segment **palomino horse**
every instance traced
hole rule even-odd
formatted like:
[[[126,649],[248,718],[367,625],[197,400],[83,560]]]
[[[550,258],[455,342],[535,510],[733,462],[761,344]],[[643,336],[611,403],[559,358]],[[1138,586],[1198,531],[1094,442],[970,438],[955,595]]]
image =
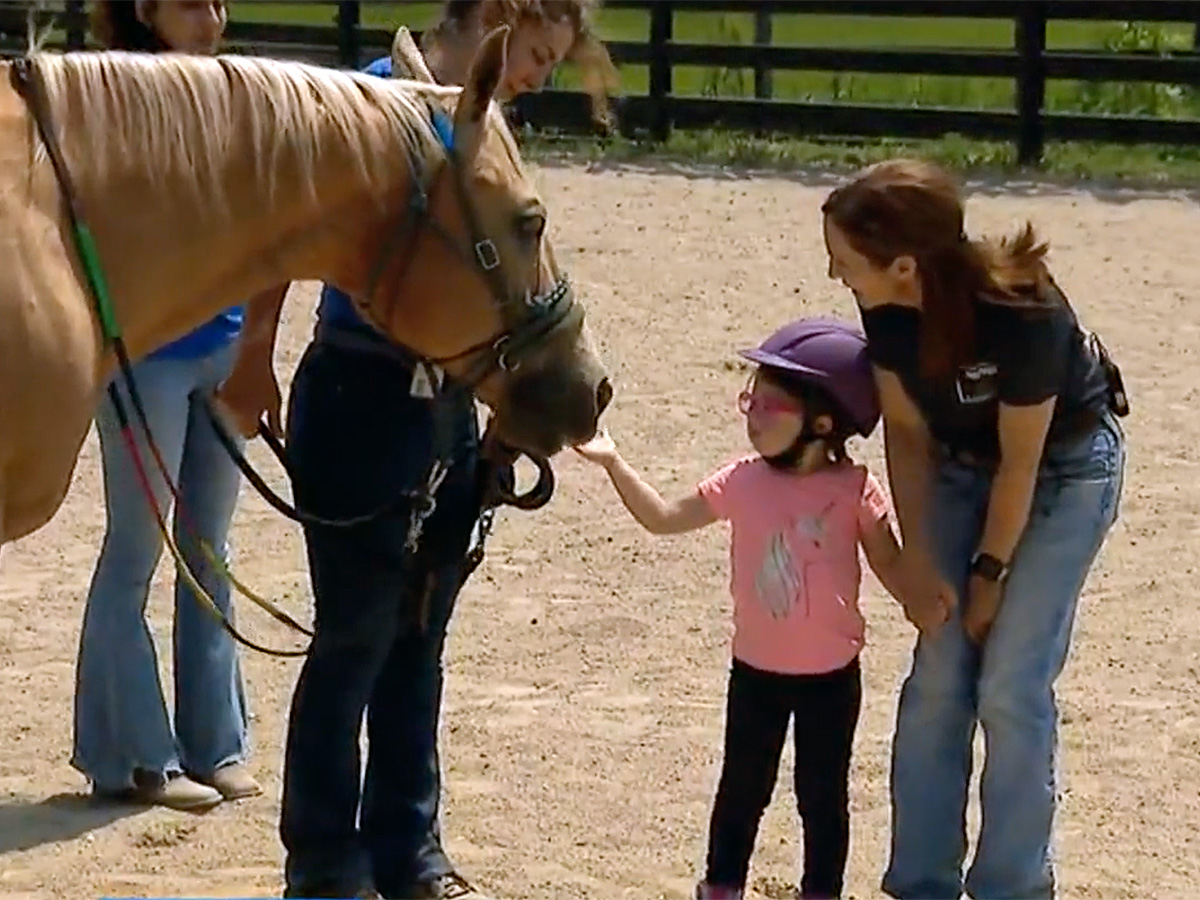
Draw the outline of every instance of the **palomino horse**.
[[[507,444],[546,456],[592,435],[612,389],[585,332],[583,315],[544,235],[548,213],[522,168],[516,145],[492,97],[503,67],[508,29],[498,29],[484,42],[462,89],[257,58],[107,53],[34,54],[30,57],[45,105],[43,115],[74,185],[75,200],[95,239],[130,356],[136,358],[199,326],[218,311],[286,280],[323,280],[346,289],[365,318],[398,343],[470,384],[495,413],[496,432]],[[63,502],[102,387],[115,369],[75,246],[60,184],[35,126],[30,99],[6,79],[0,87],[0,354],[0,544],[30,534],[51,519]]]

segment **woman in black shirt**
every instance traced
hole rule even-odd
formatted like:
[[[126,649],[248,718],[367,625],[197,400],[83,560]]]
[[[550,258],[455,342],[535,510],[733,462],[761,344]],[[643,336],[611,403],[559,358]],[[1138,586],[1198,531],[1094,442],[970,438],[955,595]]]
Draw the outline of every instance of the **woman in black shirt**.
[[[891,897],[958,898],[964,888],[973,897],[1048,897],[1055,890],[1050,841],[1055,805],[1056,711],[1053,686],[1066,658],[1078,596],[1095,557],[1116,516],[1124,472],[1124,438],[1112,411],[1120,408],[1119,377],[1097,340],[1081,328],[1070,305],[1045,268],[1045,245],[1029,226],[999,242],[969,239],[957,185],[945,171],[919,160],[892,160],[870,168],[830,195],[822,209],[831,276],[852,289],[859,307],[881,396],[889,477],[904,540],[907,613],[921,631],[899,703],[892,763],[893,838],[883,888]],[[964,879],[965,813],[976,722],[984,729],[986,753],[981,790],[983,825],[974,859]]]

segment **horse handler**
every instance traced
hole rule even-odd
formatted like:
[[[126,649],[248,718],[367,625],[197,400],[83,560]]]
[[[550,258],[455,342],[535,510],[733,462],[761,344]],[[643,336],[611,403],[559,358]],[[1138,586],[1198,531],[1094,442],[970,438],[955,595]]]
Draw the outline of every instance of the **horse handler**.
[[[315,607],[314,637],[293,695],[287,740],[280,836],[287,850],[285,897],[481,898],[456,871],[441,844],[438,825],[440,778],[437,736],[443,680],[442,652],[483,502],[477,411],[471,394],[448,383],[435,393],[426,372],[357,317],[349,297],[328,284],[322,290],[316,331],[292,382],[287,421],[288,463],[297,507],[330,520],[358,517],[419,488],[435,452],[449,465],[414,557],[406,546],[411,511],[405,502],[352,528],[304,525]],[[427,32],[423,57],[401,28],[391,59],[381,58],[366,69],[376,75],[430,76],[443,84],[460,84],[482,39],[503,23],[511,28],[500,97],[539,89],[560,60],[578,61],[599,115],[616,75],[605,49],[591,34],[586,0],[509,0],[505,2],[446,2],[441,21]],[[220,395],[244,435],[253,435],[264,412],[272,431],[279,432],[281,396],[271,363],[285,285],[249,303],[240,358]],[[365,708],[369,746],[364,784],[360,777],[359,732]]]

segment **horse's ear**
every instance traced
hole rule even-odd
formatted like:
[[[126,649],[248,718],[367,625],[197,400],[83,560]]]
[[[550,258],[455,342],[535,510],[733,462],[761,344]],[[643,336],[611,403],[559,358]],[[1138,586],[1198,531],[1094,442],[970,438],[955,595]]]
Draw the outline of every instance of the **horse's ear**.
[[[426,65],[423,55],[406,27],[401,26],[396,30],[391,48],[392,74],[393,78],[403,78],[430,83],[436,82]]]
[[[471,65],[455,112],[454,131],[454,142],[462,157],[469,160],[477,153],[483,137],[485,117],[503,73],[507,52],[507,44],[510,30],[508,25],[501,25],[485,37]]]

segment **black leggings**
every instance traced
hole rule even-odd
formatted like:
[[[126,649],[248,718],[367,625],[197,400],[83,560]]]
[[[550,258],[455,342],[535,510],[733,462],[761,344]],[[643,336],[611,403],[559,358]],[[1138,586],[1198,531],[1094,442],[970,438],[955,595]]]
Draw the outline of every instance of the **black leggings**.
[[[848,783],[852,743],[861,705],[861,676],[858,658],[842,669],[815,675],[791,675],[760,671],[736,659],[732,663],[728,694],[724,762],[711,819],[706,879],[710,885],[744,888],[758,827],[773,791],[789,722],[794,714],[795,760],[794,787],[804,832],[804,873],[800,889],[803,898],[834,898],[841,894],[849,841]]]

